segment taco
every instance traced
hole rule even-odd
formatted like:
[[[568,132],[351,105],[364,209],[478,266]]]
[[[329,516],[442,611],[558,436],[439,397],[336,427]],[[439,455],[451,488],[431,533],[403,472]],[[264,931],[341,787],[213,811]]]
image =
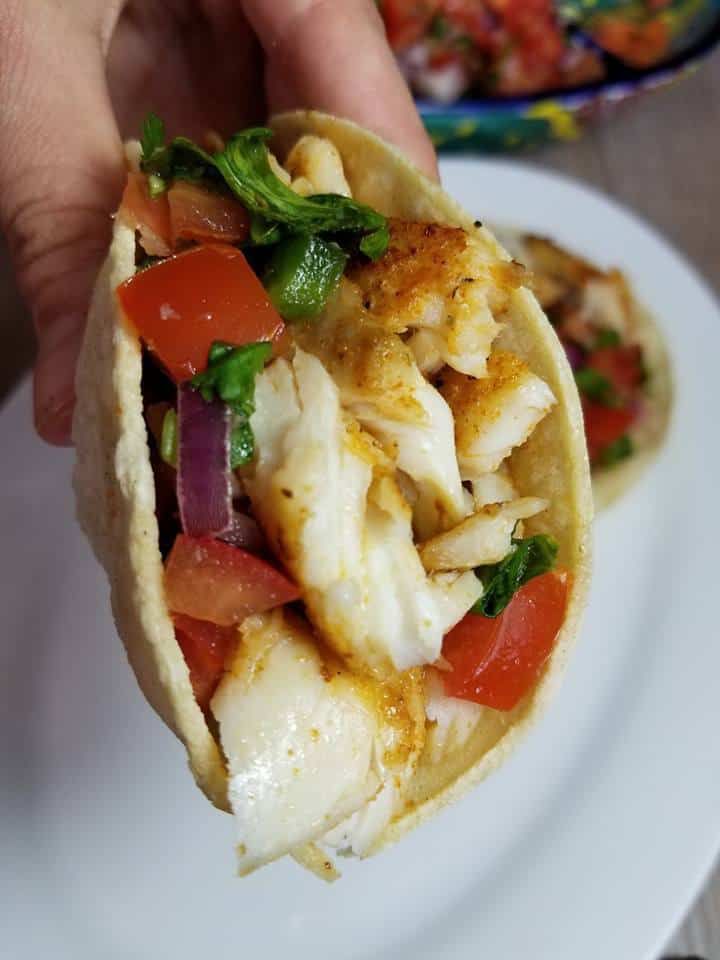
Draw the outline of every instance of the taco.
[[[128,146],[129,175],[109,254],[96,285],[77,376],[75,487],[80,521],[109,577],[114,616],[138,682],[152,706],[185,744],[194,779],[215,805],[234,814],[241,874],[288,853],[327,879],[335,875],[328,848],[367,856],[398,837],[496,768],[537,716],[565,665],[586,594],[591,497],[578,394],[564,353],[533,295],[523,286],[524,272],[484,229],[389,146],[352,123],[305,111],[286,115],[206,149],[180,137],[166,145],[160,120],[148,118],[141,143]]]
[[[627,278],[619,268],[603,269],[545,237],[501,230],[502,241],[530,271],[528,282],[566,349],[581,396],[596,508],[607,506],[635,482],[659,452],[667,432],[672,406],[672,385],[669,357],[656,321],[636,297]]]

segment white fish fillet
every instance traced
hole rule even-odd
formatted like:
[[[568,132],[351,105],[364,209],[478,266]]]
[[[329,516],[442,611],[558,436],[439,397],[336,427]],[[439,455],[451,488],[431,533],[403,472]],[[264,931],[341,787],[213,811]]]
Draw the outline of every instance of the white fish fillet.
[[[383,674],[434,661],[439,654],[444,633],[459,620],[479,595],[479,585],[471,591],[469,582],[442,597],[424,570],[414,543],[411,509],[403,497],[384,456],[371,439],[341,409],[338,389],[318,358],[297,349],[292,365],[277,359],[256,379],[256,410],[251,419],[258,455],[255,470],[245,481],[257,517],[283,561],[301,587],[310,620],[323,638],[356,671]]]
[[[277,611],[270,615],[251,617],[242,626],[242,641],[212,700],[211,708],[219,725],[220,739],[229,767],[229,795],[238,834],[238,865],[241,873],[248,872],[321,835],[366,803],[380,788],[380,779],[374,769],[375,740],[380,719],[352,676],[346,673],[327,675],[312,638],[300,621],[293,621]]]
[[[489,359],[487,377],[480,379],[464,377],[451,371],[443,377],[442,393],[449,405],[454,417],[458,459],[462,478],[469,479],[494,471],[513,449],[523,443],[556,402],[550,387],[530,371],[526,364],[512,354],[496,350]]]

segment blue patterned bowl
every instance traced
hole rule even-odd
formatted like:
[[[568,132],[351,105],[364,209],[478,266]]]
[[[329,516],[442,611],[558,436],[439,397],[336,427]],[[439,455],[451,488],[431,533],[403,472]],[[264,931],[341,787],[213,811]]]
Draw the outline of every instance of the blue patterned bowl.
[[[639,71],[616,64],[604,80],[575,88],[545,92],[521,98],[495,98],[463,99],[449,105],[418,99],[417,104],[426,126],[437,148],[441,151],[473,150],[487,152],[506,152],[537,146],[552,141],[567,141],[579,138],[587,124],[594,119],[608,113],[618,104],[646,91],[662,87],[694,72],[702,61],[720,42],[720,4],[702,37],[681,53],[660,65]]]

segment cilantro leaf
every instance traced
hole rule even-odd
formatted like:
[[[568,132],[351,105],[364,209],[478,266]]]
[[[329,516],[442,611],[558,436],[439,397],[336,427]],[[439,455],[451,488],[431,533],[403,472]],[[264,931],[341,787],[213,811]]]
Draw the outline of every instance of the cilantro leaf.
[[[347,246],[355,246],[370,259],[377,259],[385,252],[389,237],[386,218],[375,210],[340,194],[319,194],[308,198],[298,195],[281,181],[270,168],[266,143],[273,131],[262,127],[250,128],[234,135],[227,142],[224,149],[213,154],[208,153],[188,138],[176,137],[166,146],[164,142],[164,124],[151,113],[144,123],[142,170],[153,177],[153,190],[158,194],[170,179],[204,180],[226,189],[237,196],[251,215],[250,242],[255,245],[274,244],[285,237],[299,233],[313,235],[322,234]]]
[[[619,346],[621,345],[621,339],[619,333],[615,330],[611,328],[599,328],[596,334],[595,348],[600,349]]]
[[[624,434],[620,437],[611,443],[603,449],[597,458],[597,463],[602,466],[611,467],[632,455],[634,451],[634,446],[630,434]]]
[[[575,380],[579,391],[590,399],[607,406],[617,406],[618,400],[614,386],[608,378],[593,368],[587,367],[575,371]]]
[[[142,132],[140,143],[141,143],[143,169],[150,165],[160,152],[165,149],[165,127],[163,122],[158,116],[151,112],[147,116],[144,122]]]
[[[433,16],[428,29],[428,35],[434,39],[444,39],[450,31],[450,26],[448,21],[442,14],[438,13]]]
[[[249,420],[254,410],[255,377],[262,370],[272,351],[271,345],[266,342],[256,342],[237,347],[216,340],[209,349],[207,369],[190,379],[190,385],[199,391],[207,402],[211,402],[216,396],[229,405],[235,417],[231,433],[231,469],[251,461],[254,452],[254,440]]]
[[[503,611],[519,588],[530,580],[552,569],[557,558],[558,546],[553,538],[544,534],[539,534],[532,537],[512,540],[513,550],[498,564],[476,569],[476,573],[483,582],[484,590],[483,594],[473,607],[472,612],[494,619]]]
[[[271,353],[271,345],[266,342],[257,342],[237,347],[217,341],[210,348],[208,366],[205,371],[195,375],[190,381],[191,386],[200,391],[205,400],[210,402],[216,395],[229,405],[234,412],[248,418],[254,409],[254,393],[255,377],[263,368]]]
[[[387,245],[388,239],[386,219],[376,211],[349,198],[334,194],[320,194],[309,197],[301,197],[279,180],[270,167],[266,142],[273,134],[269,129],[257,127],[245,130],[231,137],[223,151],[214,155],[212,160],[231,190],[252,214],[261,217],[265,225],[278,224],[291,233],[330,234],[361,233],[360,250],[373,259],[381,256]]]

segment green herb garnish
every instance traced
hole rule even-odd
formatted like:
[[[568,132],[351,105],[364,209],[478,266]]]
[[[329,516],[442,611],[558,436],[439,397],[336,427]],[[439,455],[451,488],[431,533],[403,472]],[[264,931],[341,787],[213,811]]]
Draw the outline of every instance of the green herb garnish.
[[[575,380],[579,391],[590,399],[609,407],[618,405],[618,399],[614,386],[607,377],[590,367],[586,367],[575,372]]]
[[[329,297],[337,287],[343,274],[348,257],[337,243],[325,241],[319,237],[299,234],[281,241],[274,249],[263,277],[263,283],[275,307],[285,320],[295,320],[317,316],[324,307]]]
[[[630,434],[624,434],[616,440],[603,449],[597,458],[597,464],[605,467],[609,467],[613,466],[632,455],[634,451],[634,446]]]
[[[528,538],[512,539],[512,551],[499,563],[476,570],[477,574],[483,582],[484,590],[483,594],[473,607],[471,612],[491,618],[497,617],[506,607],[517,590],[530,580],[552,569],[557,558],[558,546],[553,538],[543,533]]]
[[[619,346],[621,345],[621,339],[619,333],[615,330],[611,328],[602,328],[597,331],[595,343],[595,349],[600,349]]]
[[[167,190],[167,181],[157,174],[149,174],[147,182],[148,184],[148,191],[151,199],[155,199]]]
[[[171,408],[166,411],[162,424],[160,444],[160,456],[166,463],[173,467],[177,466],[178,433],[177,422],[177,414],[175,409]]]
[[[231,137],[223,151],[214,155],[212,160],[232,191],[252,214],[261,217],[265,224],[277,224],[290,233],[325,234],[363,233],[359,246],[361,251],[373,260],[382,255],[387,247],[388,233],[386,219],[374,210],[341,195],[329,194],[301,197],[280,181],[270,168],[266,143],[273,133],[268,129],[259,127],[246,130]]]
[[[231,433],[231,469],[251,461],[254,451],[254,441],[249,421],[254,409],[255,378],[271,355],[272,348],[269,342],[257,342],[238,347],[216,340],[209,349],[207,370],[195,375],[189,382],[191,386],[198,390],[207,402],[211,402],[216,396],[229,405],[235,417]]]
[[[230,464],[232,469],[250,462],[254,454],[254,438],[250,424],[246,419],[235,424],[232,428],[230,438]]]
[[[435,39],[443,39],[448,35],[449,29],[449,22],[442,14],[438,13],[433,16],[428,29],[428,36],[429,36]]]
[[[345,244],[357,242],[360,251],[373,260],[384,254],[388,241],[387,219],[371,208],[341,195],[321,194],[302,198],[283,183],[270,168],[266,143],[273,131],[262,127],[251,128],[231,136],[223,150],[210,154],[187,138],[178,137],[163,146],[164,130],[162,122],[151,113],[145,122],[142,140],[143,153],[141,166],[144,172],[158,178],[157,187],[173,178],[222,182],[243,204],[253,218],[250,240],[253,244],[275,243],[286,236],[300,233],[311,235],[324,234]]]
[[[154,170],[159,158],[165,154],[165,127],[163,121],[153,113],[149,113],[144,121],[140,143],[142,152],[141,167],[146,172]]]

